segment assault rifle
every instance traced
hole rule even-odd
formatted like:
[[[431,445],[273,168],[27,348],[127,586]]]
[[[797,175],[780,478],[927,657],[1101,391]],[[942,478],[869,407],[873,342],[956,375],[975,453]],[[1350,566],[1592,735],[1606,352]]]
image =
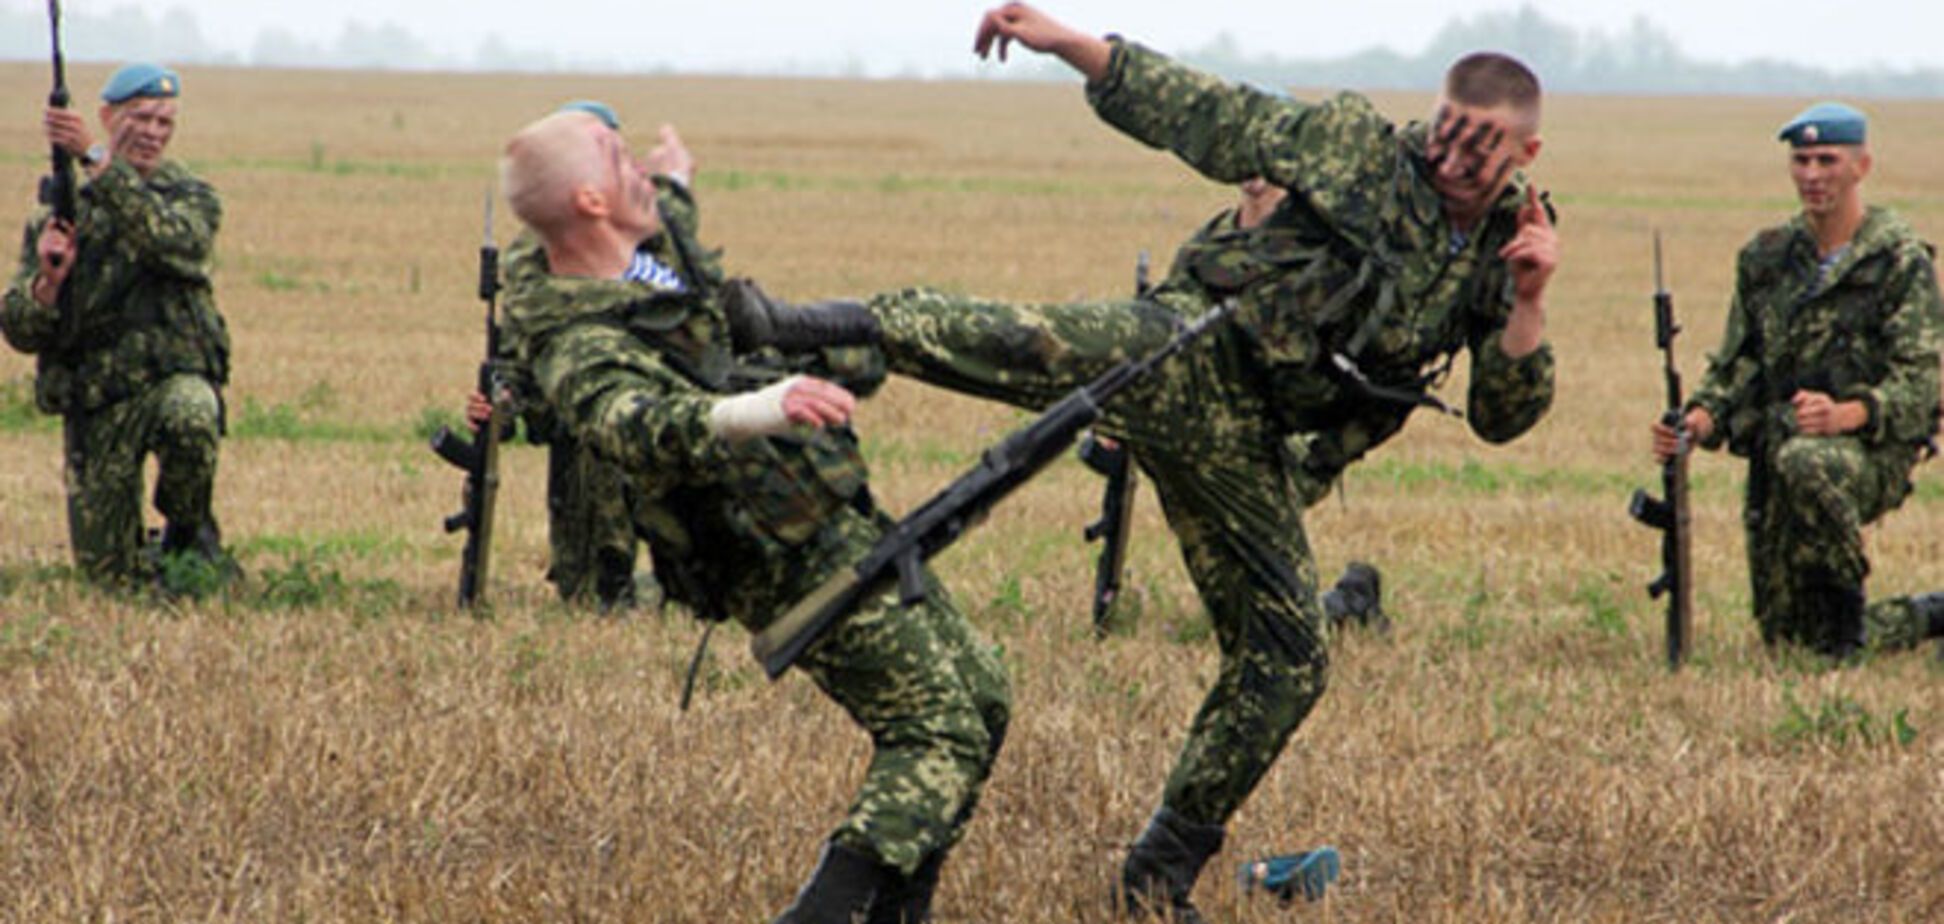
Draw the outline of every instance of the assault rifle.
[[[508,410],[502,397],[505,388],[498,365],[500,331],[497,321],[496,300],[499,290],[498,251],[493,232],[492,191],[485,198],[485,233],[479,256],[478,293],[485,305],[486,351],[478,371],[476,388],[492,405],[490,417],[478,430],[477,440],[469,441],[443,426],[431,439],[431,448],[441,459],[466,472],[462,509],[442,521],[445,533],[467,530],[457,594],[458,606],[471,608],[487,583],[498,480],[499,445]]]
[[[1011,492],[1061,455],[1081,431],[1100,417],[1102,405],[1233,312],[1233,302],[1224,302],[1180,329],[1170,341],[1140,361],[1126,361],[1059,400],[1036,419],[984,452],[977,465],[887,530],[872,549],[851,568],[841,570],[751,639],[752,652],[773,680],[863,598],[894,579],[903,605],[917,604],[927,594],[923,563],[956,541]]]
[[[1663,498],[1653,498],[1643,489],[1637,489],[1629,502],[1629,514],[1640,523],[1662,532],[1661,555],[1663,572],[1647,586],[1651,598],[1668,595],[1666,618],[1667,656],[1670,670],[1678,670],[1692,645],[1691,523],[1688,484],[1688,460],[1691,438],[1683,423],[1684,404],[1680,375],[1676,369],[1673,342],[1680,329],[1674,319],[1672,297],[1663,285],[1661,240],[1657,231],[1654,237],[1655,292],[1653,296],[1656,346],[1662,351],[1667,404],[1661,421],[1677,433],[1677,450],[1662,466]]]
[[[1114,605],[1120,594],[1135,490],[1138,484],[1138,476],[1127,448],[1090,432],[1080,443],[1078,455],[1082,463],[1105,478],[1099,519],[1084,527],[1083,536],[1086,542],[1103,542],[1097,559],[1092,611],[1092,622],[1096,636],[1103,638],[1108,634]],[[1142,250],[1137,257],[1134,289],[1136,298],[1144,298],[1151,290],[1148,253]]]
[[[51,146],[51,172],[40,180],[38,195],[40,203],[49,207],[56,218],[71,224],[77,218],[76,189],[73,166],[74,156],[56,143]],[[69,106],[70,96],[65,77],[65,67],[60,35],[60,11],[59,0],[47,0],[51,36],[53,85],[48,98],[48,107],[64,109]]]

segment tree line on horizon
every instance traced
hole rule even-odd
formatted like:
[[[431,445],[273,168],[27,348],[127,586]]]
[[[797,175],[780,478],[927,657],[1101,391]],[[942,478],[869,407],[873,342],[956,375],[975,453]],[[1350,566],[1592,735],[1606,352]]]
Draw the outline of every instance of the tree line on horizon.
[[[1514,53],[1530,63],[1553,92],[1672,94],[1755,94],[1944,97],[1944,68],[1834,70],[1767,58],[1729,65],[1689,57],[1672,34],[1641,16],[1618,34],[1574,28],[1527,6],[1450,19],[1423,50],[1411,55],[1380,47],[1324,60],[1248,52],[1227,32],[1198,48],[1172,50],[1183,59],[1226,76],[1268,86],[1348,86],[1377,89],[1434,89],[1450,61],[1469,50],[1491,47]],[[260,31],[247,53],[218,47],[207,39],[194,15],[178,6],[156,13],[130,6],[103,14],[69,11],[63,29],[66,55],[74,61],[117,61],[139,56],[177,63],[266,67],[489,71],[670,72],[672,65],[612,62],[515,47],[495,34],[483,39],[468,58],[440,54],[420,37],[398,25],[347,22],[335,37],[321,40],[276,27]],[[48,53],[46,22],[40,9],[0,9],[0,60],[42,60]],[[864,77],[866,70],[855,58],[822,63],[792,62],[777,67],[777,74]],[[1008,79],[1073,79],[1065,69],[1043,62],[1005,71]],[[969,69],[943,76],[973,76]]]

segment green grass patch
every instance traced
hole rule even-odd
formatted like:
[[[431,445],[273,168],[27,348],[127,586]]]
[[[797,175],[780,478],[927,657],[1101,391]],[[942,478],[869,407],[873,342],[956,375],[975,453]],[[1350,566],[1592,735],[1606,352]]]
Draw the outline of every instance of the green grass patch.
[[[1795,746],[1818,745],[1839,748],[1850,746],[1873,747],[1886,746],[1909,747],[1919,734],[1908,718],[1908,709],[1898,709],[1887,716],[1874,715],[1862,704],[1838,693],[1830,693],[1813,702],[1804,703],[1797,697],[1794,684],[1785,684],[1783,691],[1784,716],[1774,725],[1773,734],[1782,743]]]
[[[14,433],[33,432],[52,432],[60,429],[60,418],[41,413],[35,403],[33,379],[29,376],[21,376],[0,383],[0,432]]]
[[[265,404],[247,396],[229,423],[230,438],[249,440],[264,439],[297,442],[332,442],[377,443],[400,441],[411,435],[410,429],[402,426],[340,421],[321,418],[316,407],[307,408],[302,398],[296,403]]]

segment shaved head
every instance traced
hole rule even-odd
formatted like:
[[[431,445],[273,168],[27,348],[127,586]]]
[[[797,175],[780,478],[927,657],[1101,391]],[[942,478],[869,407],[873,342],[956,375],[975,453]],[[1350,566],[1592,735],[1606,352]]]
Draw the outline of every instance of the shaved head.
[[[609,131],[596,116],[580,111],[563,111],[547,116],[524,127],[507,142],[500,163],[500,185],[515,215],[546,238],[576,218],[574,199],[578,190],[587,186],[603,187],[609,180],[609,152],[602,144],[600,134]]]

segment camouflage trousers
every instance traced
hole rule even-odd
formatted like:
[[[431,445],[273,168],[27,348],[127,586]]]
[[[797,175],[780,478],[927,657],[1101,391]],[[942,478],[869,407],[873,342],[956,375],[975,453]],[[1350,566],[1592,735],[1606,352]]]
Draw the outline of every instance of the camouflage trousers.
[[[67,458],[66,475],[70,539],[77,566],[92,579],[113,581],[136,580],[144,576],[142,496],[145,458],[153,452],[159,464],[153,504],[171,526],[191,534],[202,527],[217,526],[211,504],[221,430],[221,402],[213,385],[201,376],[178,373],[137,395],[82,415],[69,415],[65,432]]]
[[[631,502],[634,493],[624,470],[603,461],[565,434],[556,434],[549,445],[547,499],[551,556],[547,574],[562,600],[617,605],[632,602],[637,545]]]
[[[796,664],[870,736],[874,748],[865,778],[831,840],[870,856],[908,876],[929,857],[951,848],[962,836],[1002,744],[1010,718],[1010,693],[1005,670],[993,646],[979,638],[944,590],[930,575],[930,594],[918,605],[902,607],[894,586],[869,599],[805,652]],[[856,541],[848,562],[865,553],[879,533],[878,525],[847,511],[838,517]]]
[[[1814,645],[1827,634],[1826,618],[1814,605],[1816,586],[1861,587],[1870,571],[1861,529],[1901,504],[1909,490],[1917,450],[1906,446],[1868,447],[1855,437],[1797,437],[1786,438],[1762,465],[1751,466],[1743,515],[1755,616],[1765,642]],[[1866,637],[1873,648],[1910,648],[1922,639],[1926,627],[1907,596],[1871,602],[1865,612]]]
[[[1151,481],[1215,631],[1221,655],[1219,674],[1195,717],[1163,792],[1163,804],[1198,824],[1224,824],[1265,775],[1326,688],[1327,658],[1324,622],[1316,594],[1316,571],[1303,526],[1300,481],[1260,389],[1252,387],[1254,360],[1239,331],[1219,329],[1192,345],[1110,403],[1100,429],[1126,442]],[[1193,298],[1169,305],[1151,301],[1034,305],[1012,305],[920,289],[878,295],[869,304],[884,328],[884,347],[891,370],[947,388],[1038,410],[1123,361],[1149,353],[1169,339],[1179,318],[1203,309]]]

